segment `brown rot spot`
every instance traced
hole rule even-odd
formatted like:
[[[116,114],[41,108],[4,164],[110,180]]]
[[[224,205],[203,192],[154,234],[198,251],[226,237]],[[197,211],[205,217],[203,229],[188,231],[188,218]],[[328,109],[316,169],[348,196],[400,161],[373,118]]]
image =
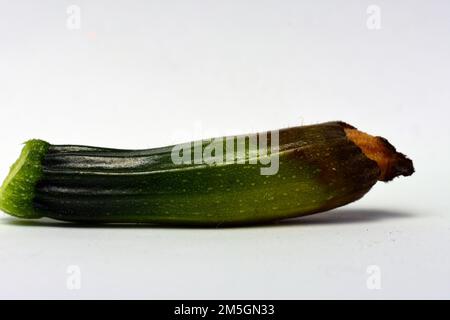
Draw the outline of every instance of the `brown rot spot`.
[[[396,151],[395,147],[390,144],[385,138],[373,136],[353,128],[344,128],[347,138],[357,145],[368,158],[376,162],[380,169],[381,173],[378,180],[383,181],[390,181],[396,177],[401,175],[404,176],[411,176],[414,172],[413,162],[403,154]]]

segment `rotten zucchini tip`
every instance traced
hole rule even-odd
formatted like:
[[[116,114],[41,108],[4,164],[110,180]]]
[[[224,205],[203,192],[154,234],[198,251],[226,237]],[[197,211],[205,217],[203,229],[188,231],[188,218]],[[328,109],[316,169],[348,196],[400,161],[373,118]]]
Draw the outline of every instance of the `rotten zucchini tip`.
[[[405,155],[397,151],[395,147],[385,138],[378,136],[373,136],[361,131],[360,131],[353,127],[346,124],[344,128],[347,138],[357,145],[368,158],[376,162],[380,170],[379,181],[388,182],[399,176],[411,176],[415,171],[412,160]]]

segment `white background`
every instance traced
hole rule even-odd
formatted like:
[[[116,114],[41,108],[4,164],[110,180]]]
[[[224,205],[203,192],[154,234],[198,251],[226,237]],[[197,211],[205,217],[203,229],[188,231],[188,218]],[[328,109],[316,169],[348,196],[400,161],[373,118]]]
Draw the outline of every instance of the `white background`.
[[[450,89],[450,2],[446,1],[228,1],[12,1],[0,0],[0,177],[4,178],[21,149],[20,143],[30,138],[41,138],[53,143],[73,143],[125,148],[147,148],[222,134],[228,135],[333,120],[344,120],[367,132],[385,136],[400,150],[413,159],[417,172],[411,177],[378,184],[362,200],[338,210],[271,226],[227,229],[178,229],[155,227],[83,227],[46,220],[22,222],[4,214],[0,214],[0,298],[262,298],[266,299],[333,298],[450,298],[449,127]],[[67,10],[72,3],[81,9],[81,29],[67,28]],[[381,11],[381,29],[369,29],[367,8],[375,4]],[[67,284],[71,264],[81,270],[81,289],[72,291]],[[367,285],[370,265],[378,265],[382,289],[372,290]]]

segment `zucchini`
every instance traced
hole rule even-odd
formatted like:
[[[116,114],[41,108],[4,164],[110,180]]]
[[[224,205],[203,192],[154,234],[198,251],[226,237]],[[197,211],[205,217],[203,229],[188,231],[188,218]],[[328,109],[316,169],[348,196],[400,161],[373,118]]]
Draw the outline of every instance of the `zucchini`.
[[[183,152],[183,161],[174,161],[174,151],[180,146],[172,146],[143,150],[127,150],[71,145],[53,145],[41,140],[31,140],[25,143],[21,156],[12,167],[0,190],[0,208],[7,213],[20,218],[34,219],[44,217],[73,222],[108,223],[149,223],[169,225],[190,225],[213,226],[242,225],[267,222],[325,211],[344,205],[359,199],[379,180],[388,181],[399,175],[410,175],[414,172],[412,161],[399,152],[385,139],[368,135],[343,122],[330,122],[320,124],[288,128],[276,131],[276,140],[273,133],[253,134],[227,138],[223,141],[234,141],[233,149],[227,149],[225,144],[211,152],[211,140],[190,143],[186,146],[199,146],[201,155],[210,155],[201,160]],[[231,150],[237,161],[227,161],[212,163],[207,161]],[[262,173],[275,158],[278,162],[275,175]],[[250,141],[262,141],[261,136],[269,138],[264,152]],[[239,140],[245,153],[238,154]],[[278,146],[269,149],[276,142]]]

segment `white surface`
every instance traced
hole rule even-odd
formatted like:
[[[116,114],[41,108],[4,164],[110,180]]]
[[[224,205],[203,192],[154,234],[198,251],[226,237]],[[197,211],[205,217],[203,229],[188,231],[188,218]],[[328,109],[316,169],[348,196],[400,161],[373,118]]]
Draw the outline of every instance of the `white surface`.
[[[129,148],[147,148],[219,134],[233,134],[341,119],[371,133],[383,135],[415,161],[416,175],[386,184],[380,183],[359,202],[332,212],[271,226],[236,229],[176,229],[153,227],[117,227],[83,228],[46,221],[22,222],[0,214],[0,298],[382,298],[450,298],[449,138],[450,76],[450,3],[446,1],[347,1],[345,5],[332,1],[113,1],[1,1],[0,22],[0,129],[1,143],[0,174],[3,179],[20,150],[20,143],[30,138],[41,138],[54,143],[72,143]],[[71,3],[81,7],[81,30],[68,30],[66,9]],[[381,9],[381,30],[369,30],[366,25],[368,6],[375,4]],[[369,290],[366,284],[369,265],[377,265],[381,272],[381,290]],[[67,267],[77,265],[81,272],[81,289],[67,289]]]

